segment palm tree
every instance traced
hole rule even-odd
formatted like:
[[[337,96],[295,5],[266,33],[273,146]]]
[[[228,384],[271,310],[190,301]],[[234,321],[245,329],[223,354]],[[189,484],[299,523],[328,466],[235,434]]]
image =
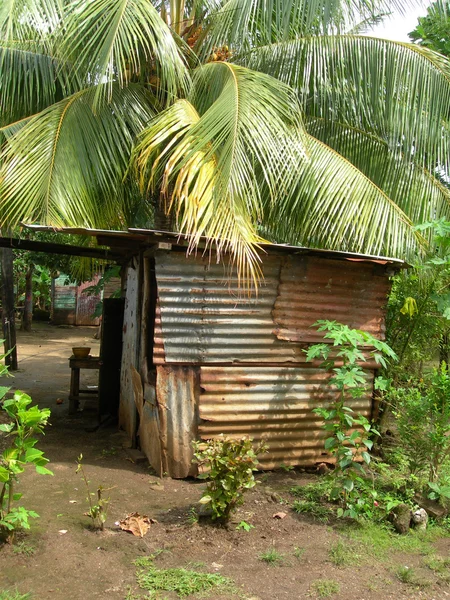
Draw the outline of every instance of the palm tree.
[[[230,251],[243,278],[258,279],[258,243],[265,240],[404,257],[415,255],[426,242],[413,225],[448,215],[450,192],[443,183],[449,176],[450,64],[447,59],[423,47],[360,36],[358,22],[372,21],[392,8],[405,9],[404,0],[169,0],[3,0],[0,9],[0,120],[2,145],[0,181],[1,222],[11,227],[21,221],[102,227],[123,227],[150,219],[152,211],[170,214],[178,231],[188,235],[194,248],[203,235],[219,252]]]

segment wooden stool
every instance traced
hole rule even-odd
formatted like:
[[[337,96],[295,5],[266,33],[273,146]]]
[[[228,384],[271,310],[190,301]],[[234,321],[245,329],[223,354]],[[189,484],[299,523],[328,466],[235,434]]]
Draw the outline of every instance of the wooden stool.
[[[99,369],[101,365],[100,357],[89,356],[89,357],[81,359],[71,356],[69,359],[69,365],[71,369],[70,394],[69,395],[69,414],[75,414],[79,406],[79,397],[80,393],[98,393],[98,390],[86,389],[80,390],[80,369]]]

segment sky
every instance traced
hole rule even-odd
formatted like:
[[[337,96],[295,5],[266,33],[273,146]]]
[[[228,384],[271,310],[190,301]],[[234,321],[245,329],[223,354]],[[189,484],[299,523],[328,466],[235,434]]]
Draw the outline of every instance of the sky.
[[[383,23],[375,27],[371,32],[367,32],[367,35],[372,35],[376,37],[389,39],[397,41],[409,42],[410,41],[407,34],[413,30],[416,26],[418,17],[426,15],[426,8],[432,2],[424,0],[422,8],[409,9],[408,14],[406,15],[395,14],[391,17],[386,19]]]

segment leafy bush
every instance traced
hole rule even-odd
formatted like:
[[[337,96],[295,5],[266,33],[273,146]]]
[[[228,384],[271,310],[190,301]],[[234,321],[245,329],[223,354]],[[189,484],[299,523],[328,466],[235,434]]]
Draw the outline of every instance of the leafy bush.
[[[194,442],[194,461],[204,468],[204,472],[200,473],[199,478],[208,480],[205,495],[201,498],[200,503],[210,505],[212,512],[212,520],[227,521],[235,508],[243,502],[243,493],[248,489],[253,488],[256,484],[254,473],[258,468],[257,454],[266,450],[265,444],[261,444],[254,449],[252,444],[252,440],[247,438],[237,439],[227,439],[221,436],[220,439],[213,439],[206,442]]]
[[[390,392],[390,400],[395,407],[394,412],[399,438],[411,473],[416,475],[425,474],[431,482],[437,482],[443,465],[450,455],[450,379],[447,367],[444,362],[440,368],[435,370],[420,387],[413,388],[401,388]]]
[[[360,347],[368,347],[370,356],[382,367],[387,366],[386,357],[396,360],[396,355],[388,345],[365,332],[353,329],[334,321],[321,320],[314,323],[318,330],[325,332],[324,338],[333,342],[312,345],[306,352],[308,362],[319,358],[323,359],[322,366],[331,372],[330,384],[336,391],[336,399],[329,407],[319,407],[312,411],[324,419],[323,429],[331,434],[325,441],[325,448],[335,458],[336,467],[331,476],[334,484],[331,490],[331,500],[343,499],[343,507],[338,512],[338,516],[346,516],[354,518],[364,509],[365,501],[360,498],[356,484],[366,472],[360,463],[361,459],[368,465],[371,459],[369,452],[373,445],[370,436],[378,433],[364,416],[354,414],[353,410],[345,404],[349,398],[361,398],[367,391],[367,379],[361,364],[367,360]],[[378,385],[380,389],[386,385],[382,380]]]
[[[0,533],[7,534],[11,538],[15,530],[20,528],[29,529],[29,519],[38,517],[37,513],[26,509],[22,506],[13,506],[13,502],[21,499],[21,494],[15,493],[14,488],[19,476],[28,464],[33,464],[37,472],[41,474],[53,474],[45,466],[48,461],[43,452],[34,447],[38,441],[34,436],[39,433],[43,434],[43,429],[47,424],[50,413],[50,409],[40,409],[36,406],[29,407],[32,401],[28,395],[20,391],[16,391],[13,398],[4,400],[1,406],[11,420],[10,423],[0,424],[0,432],[5,433],[13,439],[12,445],[4,451],[0,457],[0,482],[2,486],[0,490]],[[0,387],[0,400],[4,399],[9,389],[8,387]],[[7,375],[7,367],[0,365],[0,375]]]

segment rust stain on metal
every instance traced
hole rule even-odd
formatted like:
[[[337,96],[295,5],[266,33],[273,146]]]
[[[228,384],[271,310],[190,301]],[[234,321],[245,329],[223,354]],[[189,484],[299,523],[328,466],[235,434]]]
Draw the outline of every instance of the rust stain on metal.
[[[196,367],[168,366],[157,366],[156,383],[156,394],[158,406],[160,429],[162,470],[175,478],[183,478],[197,473],[197,468],[192,463],[193,452],[192,443],[197,438],[198,420],[198,407],[199,385],[198,371]]]
[[[331,403],[336,396],[329,384],[330,374],[322,369],[307,367],[288,367],[280,365],[277,369],[257,366],[239,367],[201,366],[200,422],[199,433],[202,440],[221,435],[240,437],[249,436],[256,440],[265,439],[269,447],[269,452],[260,457],[262,466],[267,469],[284,464],[307,464],[329,459],[329,455],[324,451],[323,445],[326,434],[321,428],[323,420],[312,412],[314,408]],[[348,399],[348,405],[361,415],[370,416],[372,402],[371,395],[374,372],[367,371],[367,394],[361,399]]]
[[[320,319],[336,320],[351,327],[367,331],[379,339],[384,339],[384,312],[383,308],[386,303],[390,284],[383,268],[371,263],[322,259],[314,257],[294,257],[287,258],[281,270],[278,294],[272,314],[275,325],[274,332],[278,338],[286,341],[314,343],[323,339],[323,334],[311,329],[311,325]]]

